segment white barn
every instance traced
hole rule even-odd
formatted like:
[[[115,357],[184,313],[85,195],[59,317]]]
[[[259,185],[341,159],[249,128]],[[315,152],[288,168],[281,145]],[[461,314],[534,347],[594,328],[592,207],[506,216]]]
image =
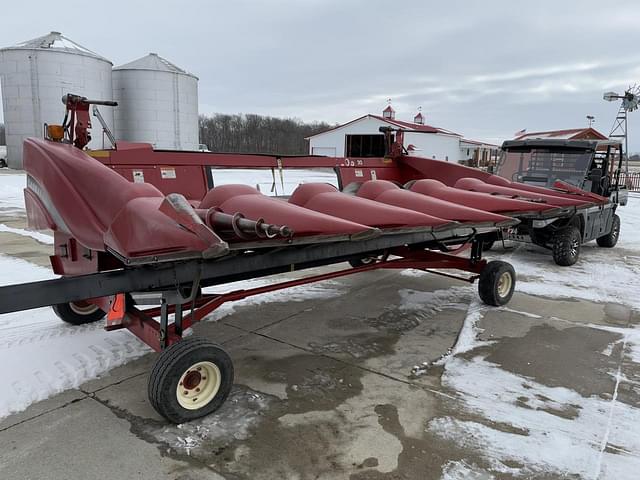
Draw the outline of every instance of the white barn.
[[[399,121],[395,119],[395,111],[389,105],[383,112],[382,116],[368,114],[329,130],[308,137],[310,154],[337,157],[379,157],[384,156],[384,136],[378,129],[382,126],[388,126],[405,129],[404,138],[404,144],[410,154],[422,157],[456,162],[463,159],[461,146],[462,136],[454,132],[441,128],[425,125],[423,115],[419,112],[414,118],[414,122]]]

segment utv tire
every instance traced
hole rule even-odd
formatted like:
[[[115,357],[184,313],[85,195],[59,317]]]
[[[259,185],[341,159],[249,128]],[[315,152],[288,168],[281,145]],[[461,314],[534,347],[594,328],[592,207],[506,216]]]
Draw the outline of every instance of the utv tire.
[[[516,280],[515,270],[509,263],[501,261],[491,261],[485,266],[480,275],[478,286],[478,292],[481,299],[485,304],[493,306],[501,306],[507,304],[510,300],[513,294],[515,288]]]
[[[619,238],[620,228],[620,219],[618,215],[614,214],[613,216],[612,227],[611,231],[606,235],[603,236],[596,239],[597,244],[601,247],[610,248],[614,247],[617,243]]]
[[[155,410],[170,422],[179,424],[205,416],[215,411],[224,403],[232,388],[234,376],[233,364],[229,356],[220,346],[203,338],[191,337],[170,346],[159,355],[151,371],[148,383],[148,397]]]
[[[97,306],[86,301],[80,301],[54,305],[52,307],[55,314],[63,321],[72,325],[81,325],[95,322],[100,320],[105,317],[105,312]]]
[[[578,228],[574,226],[571,226],[558,230],[555,234],[552,240],[552,250],[553,258],[556,264],[562,266],[570,266],[576,263],[579,257],[581,247],[582,237]]]

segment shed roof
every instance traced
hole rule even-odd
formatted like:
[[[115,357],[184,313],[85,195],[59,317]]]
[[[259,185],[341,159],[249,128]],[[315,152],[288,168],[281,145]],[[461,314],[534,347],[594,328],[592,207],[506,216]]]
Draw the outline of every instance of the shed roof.
[[[466,138],[462,138],[461,140],[461,144],[469,144],[478,146],[482,146],[494,148],[500,148],[500,146],[498,145],[486,142],[479,141]]]
[[[394,119],[385,118],[377,115],[367,114],[346,123],[326,130],[305,138],[308,139],[339,129],[366,118],[372,118],[396,127],[402,128],[410,132],[443,134],[448,135],[461,136],[460,134],[441,128],[428,125],[420,124],[409,122],[401,121]]]
[[[604,140],[608,138],[608,137],[596,130],[590,127],[582,128],[568,129],[526,133],[515,138],[515,140],[521,140],[541,138],[558,139],[599,139]]]

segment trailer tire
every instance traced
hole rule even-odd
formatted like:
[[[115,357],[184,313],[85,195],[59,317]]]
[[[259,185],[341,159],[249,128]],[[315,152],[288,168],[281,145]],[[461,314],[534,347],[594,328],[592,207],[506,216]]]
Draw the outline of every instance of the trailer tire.
[[[234,376],[233,364],[228,354],[218,345],[203,338],[191,337],[174,344],[162,352],[154,364],[150,374],[148,385],[148,397],[151,404],[158,413],[170,422],[179,424],[205,416],[215,411],[224,403],[232,388]]]
[[[501,306],[507,304],[510,300],[515,290],[516,278],[515,271],[511,264],[503,261],[490,261],[481,272],[478,285],[478,292],[481,299],[485,304],[493,306]]]
[[[556,264],[562,266],[570,266],[576,263],[579,257],[581,246],[581,237],[580,230],[574,226],[569,226],[557,231],[553,237],[552,242],[552,250],[553,258]]]
[[[79,301],[53,305],[52,308],[55,314],[63,321],[72,325],[81,325],[95,322],[104,318],[105,312],[98,307],[98,306],[86,301]]]
[[[613,248],[617,243],[619,238],[620,228],[620,218],[617,214],[613,214],[612,227],[610,232],[606,235],[600,237],[596,239],[598,246],[608,248]]]
[[[353,259],[349,260],[348,263],[354,268],[360,267],[374,263],[377,261],[377,257],[370,256],[372,257],[365,257]]]

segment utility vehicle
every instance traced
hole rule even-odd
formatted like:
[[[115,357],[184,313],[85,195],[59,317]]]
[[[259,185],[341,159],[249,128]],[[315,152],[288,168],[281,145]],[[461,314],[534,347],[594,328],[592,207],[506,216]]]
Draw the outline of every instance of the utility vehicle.
[[[566,208],[554,213],[547,218],[536,218],[518,217],[522,221],[519,225],[502,230],[503,239],[529,242],[550,249],[556,264],[566,266],[573,265],[578,260],[582,244],[595,240],[600,247],[613,248],[618,241],[620,229],[620,219],[616,212],[619,205],[627,205],[628,191],[620,181],[623,156],[622,144],[616,141],[539,139],[505,141],[494,173],[510,181],[518,182],[535,187],[546,187],[565,193],[587,193],[595,199],[605,197],[609,202],[583,207]]]

